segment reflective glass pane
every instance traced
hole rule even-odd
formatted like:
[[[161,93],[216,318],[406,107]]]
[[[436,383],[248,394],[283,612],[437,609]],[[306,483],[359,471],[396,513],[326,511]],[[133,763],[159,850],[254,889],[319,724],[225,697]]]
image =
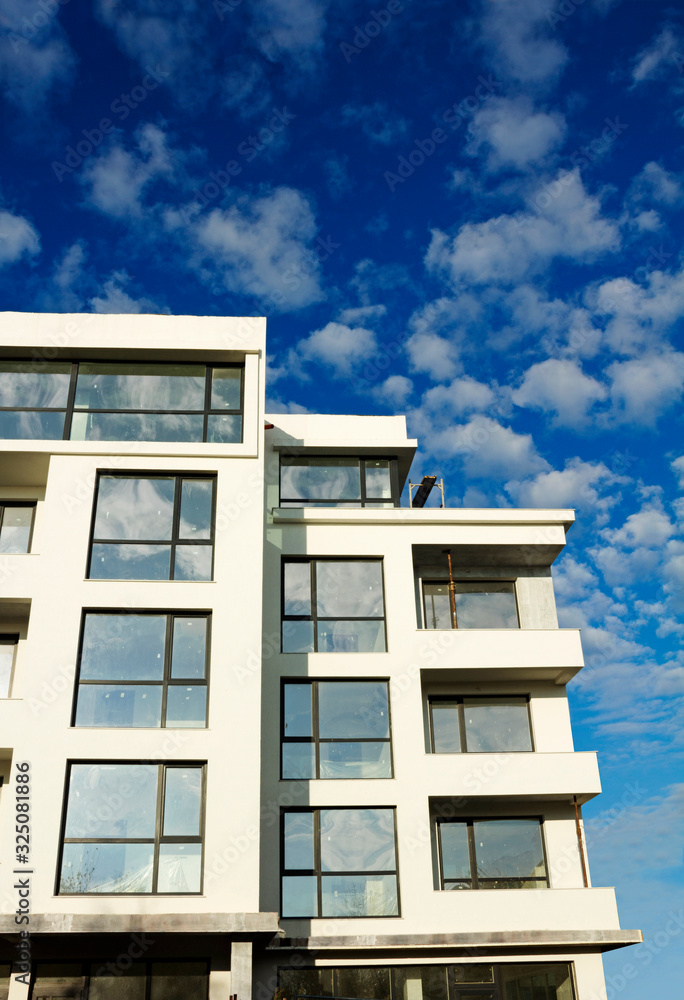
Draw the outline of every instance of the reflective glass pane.
[[[320,813],[321,871],[341,872],[348,871],[376,871],[391,870],[395,869],[394,814],[393,809],[321,809]]]
[[[198,843],[160,844],[157,892],[178,893],[201,892],[202,845]]]
[[[136,441],[175,442],[182,441],[201,442],[203,434],[203,414],[159,414],[115,413],[91,411],[74,411],[70,434],[71,440]]]
[[[284,814],[284,870],[305,870],[314,868],[314,812],[289,812]]]
[[[395,1000],[447,1000],[448,992],[446,967],[408,967],[398,966],[393,970],[394,978],[394,994]]]
[[[145,1000],[146,990],[146,968],[144,964],[135,963],[127,969],[116,967],[114,972],[108,971],[105,965],[99,967],[94,962],[91,967],[91,973],[88,994],[88,1000]]]
[[[449,588],[447,583],[433,583],[425,582],[423,586],[424,604],[424,627],[430,629],[445,629],[452,628],[452,618],[450,606]]]
[[[573,992],[570,966],[565,963],[546,964],[537,963],[525,965],[500,965],[500,977],[505,996],[513,999],[526,998],[533,1000],[573,1000]]]
[[[240,443],[242,440],[242,415],[231,415],[227,414],[215,415],[210,414],[207,419],[207,441],[214,443]]]
[[[532,751],[527,701],[523,698],[497,699],[490,702],[465,698],[464,703],[464,713],[467,748],[469,752],[522,751]]]
[[[312,779],[316,777],[315,770],[315,748],[313,743],[283,743],[282,748],[282,779]]]
[[[320,778],[392,778],[390,746],[389,742],[376,743],[370,742],[355,743],[351,742],[336,742],[332,743],[321,743],[319,747]]]
[[[379,560],[369,561],[336,561],[328,560],[316,562],[316,595],[318,615],[325,617],[382,617],[384,613],[382,571],[382,564]]]
[[[398,904],[396,875],[333,875],[321,877],[322,905],[322,917],[342,916],[347,917],[356,916],[396,916],[398,912]]]
[[[64,845],[59,891],[63,893],[148,893],[152,891],[153,868],[153,844],[109,843],[92,844],[69,843]]]
[[[358,459],[350,458],[298,457],[281,458],[281,498],[288,500],[361,500],[360,482],[360,464]]]
[[[488,582],[486,583],[457,583],[455,596],[457,617],[458,628],[518,628],[517,609],[513,582]]]
[[[71,371],[71,363],[47,364],[43,362],[13,362],[1,361],[0,366],[0,407],[65,407],[67,403]]]
[[[317,876],[282,876],[282,917],[314,917],[318,915],[317,891]]]
[[[44,412],[26,411],[22,412],[0,411],[0,439],[58,440],[63,437],[65,415],[64,411]]]
[[[336,980],[337,992],[340,996],[347,997],[362,998],[362,1000],[390,1000],[390,971],[387,967],[351,968],[340,967],[336,972]]]
[[[390,470],[390,463],[386,461],[365,460],[365,465],[366,487],[366,496],[370,499],[388,499],[392,497]]]
[[[151,686],[145,685],[126,686],[120,685],[84,684],[79,686],[75,725],[89,727],[115,727],[152,728],[161,726],[162,686],[158,685]]]
[[[80,668],[80,678],[84,680],[103,680],[114,681],[137,680],[163,680],[166,625],[166,615],[102,614],[90,613],[85,615]]]
[[[309,562],[284,562],[284,579],[283,586],[284,590],[283,607],[284,615],[311,615],[311,568]]]
[[[155,828],[158,770],[157,765],[92,763],[72,765],[70,778],[65,836],[69,838],[154,838]]]
[[[170,685],[167,692],[166,728],[204,728],[206,724],[206,711],[207,689],[204,685],[200,686]]]
[[[184,539],[209,539],[211,534],[213,486],[214,481],[210,479],[186,479],[182,480],[179,538]]]
[[[286,1000],[294,1000],[298,996],[332,996],[333,989],[332,978],[332,969],[289,969],[282,968],[279,975],[279,984],[284,990]]]
[[[386,652],[384,620],[375,621],[319,621],[317,630],[318,652]]]
[[[81,963],[59,963],[37,962],[36,966],[35,979],[35,987],[50,985],[64,985],[81,987],[84,971]]]
[[[204,678],[206,669],[207,617],[193,617],[185,618],[175,617],[173,623],[173,636],[171,674],[171,678],[195,679]]]
[[[284,712],[284,735],[291,737],[309,737],[313,736],[312,721],[312,696],[313,686],[309,684],[285,684],[283,690]]]
[[[374,738],[385,738],[389,736],[389,717],[387,687],[386,682],[361,681],[325,682],[321,681],[318,685],[319,719],[319,737],[335,739]]]
[[[468,843],[468,833],[466,823],[451,822],[449,823],[440,823],[439,828],[441,847],[442,873],[444,879],[470,879],[471,871]]]
[[[31,528],[35,506],[9,506],[4,508],[0,533],[0,553],[27,553],[29,549],[29,544]]]
[[[16,646],[15,644],[8,644],[0,643],[0,698],[7,698],[9,695],[9,689]]]
[[[212,544],[195,546],[184,544],[178,544],[175,549],[174,580],[184,580],[207,581],[212,580],[213,548]]]
[[[533,819],[482,820],[473,824],[478,872],[478,876],[495,878],[500,877],[523,878],[533,876],[544,877],[546,873],[542,843],[540,822]]]
[[[137,539],[154,541],[172,539],[172,529],[175,483],[174,478],[133,478],[101,476],[99,480],[98,496],[94,532],[94,538],[99,540],[114,539]]]
[[[282,651],[286,653],[306,653],[314,651],[313,636],[313,622],[309,621],[285,621],[282,626]]]
[[[457,702],[450,702],[432,701],[430,706],[431,712],[433,744],[435,753],[461,753],[459,712]]]
[[[171,545],[138,544],[112,544],[94,543],[92,547],[91,563],[89,575],[90,579],[126,579],[149,580],[168,580],[170,575],[170,565]]]
[[[198,836],[200,832],[200,821],[202,790],[202,770],[198,767],[167,767],[164,799],[163,836]]]
[[[189,366],[144,364],[88,363],[81,362],[79,366],[76,391],[75,406],[92,409],[171,410],[204,410],[205,366]]]
[[[189,962],[165,963],[158,962],[152,964],[152,970],[150,1000],[206,1000],[208,988],[208,979],[206,963]]]
[[[242,368],[214,368],[212,374],[211,409],[240,409],[240,403]]]

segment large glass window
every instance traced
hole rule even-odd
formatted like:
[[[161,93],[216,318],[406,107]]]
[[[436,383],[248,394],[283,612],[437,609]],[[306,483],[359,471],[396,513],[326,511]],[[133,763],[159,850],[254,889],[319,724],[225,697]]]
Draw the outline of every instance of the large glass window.
[[[535,818],[508,818],[455,821],[439,819],[437,823],[440,855],[441,889],[534,889],[548,886],[540,819]]]
[[[40,361],[0,361],[0,439],[52,439],[130,441],[185,441],[233,443],[242,441],[243,365],[220,366],[163,364],[132,364],[112,362],[47,363]]]
[[[288,682],[283,685],[282,740],[282,779],[347,778],[392,778],[388,685],[386,681],[360,680]]]
[[[0,634],[0,698],[8,698],[11,687],[12,677],[16,651],[19,638],[18,634]]]
[[[386,459],[364,459],[342,456],[282,456],[280,464],[280,507],[377,507],[381,508],[398,506],[398,486],[396,474],[396,460]]]
[[[431,748],[433,753],[477,752],[475,753],[533,751],[528,702],[526,697],[474,697],[466,696],[453,698],[444,697],[430,698]]]
[[[466,628],[473,629],[502,628],[519,628],[514,582],[502,581],[454,582],[454,606],[452,607],[449,592],[450,585],[448,581],[423,581],[424,627],[430,629]]]
[[[214,492],[215,479],[180,475],[166,475],[141,477],[101,474],[98,479],[89,575],[92,579],[191,580],[211,580],[213,570]]]
[[[382,565],[380,560],[339,560],[335,559],[297,560],[286,559],[283,563],[283,605],[282,652],[382,652],[386,651]]]
[[[307,996],[330,997],[354,997],[363,1000],[573,1000],[572,972],[569,963],[491,964],[473,962],[459,965],[398,966],[392,967],[284,968],[279,971],[279,984],[284,1000],[293,1000]]]
[[[55,998],[73,997],[79,1000],[206,1000],[208,993],[208,961],[189,960],[136,962],[128,965],[112,962],[110,958],[103,958],[101,962],[82,963],[60,963],[38,962],[35,966],[30,1000],[51,1000]]]
[[[394,808],[343,808],[284,812],[282,818],[282,917],[357,917],[398,915],[398,897]]]
[[[59,892],[70,894],[144,894],[155,893],[178,894],[201,892],[204,783],[204,766],[196,763],[178,764],[95,762],[70,764],[59,885]]]
[[[24,554],[30,552],[30,547],[35,507],[35,503],[10,502],[6,501],[0,503],[0,554]]]
[[[206,726],[209,620],[208,615],[111,613],[89,612],[84,615],[74,721],[74,726],[202,728]]]

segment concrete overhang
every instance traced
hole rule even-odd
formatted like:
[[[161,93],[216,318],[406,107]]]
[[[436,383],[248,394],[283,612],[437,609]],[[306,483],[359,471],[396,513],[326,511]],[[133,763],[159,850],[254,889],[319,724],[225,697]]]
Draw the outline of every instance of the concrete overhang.
[[[604,952],[643,942],[641,930],[618,930],[576,930],[554,931],[540,930],[418,935],[370,935],[296,938],[284,937],[271,941],[267,951],[301,951],[318,952],[345,953],[353,950],[361,960],[364,955],[377,958],[377,952],[389,953],[409,949],[418,958],[420,952],[432,955],[439,952],[452,957],[514,953],[522,951],[547,952],[583,951]]]
[[[271,936],[281,933],[276,912],[230,913],[105,914],[101,913],[32,913],[30,917],[30,932],[32,937],[40,935],[81,934],[85,935],[96,934],[219,934],[252,938],[261,935]],[[0,914],[0,936],[17,935],[21,928],[17,926],[13,915]]]

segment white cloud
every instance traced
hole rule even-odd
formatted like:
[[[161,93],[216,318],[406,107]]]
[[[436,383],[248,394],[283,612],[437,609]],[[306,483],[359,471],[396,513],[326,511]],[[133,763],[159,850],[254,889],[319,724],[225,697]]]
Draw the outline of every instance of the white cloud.
[[[622,277],[612,279],[590,289],[586,296],[587,303],[596,315],[608,317],[605,327],[605,341],[613,351],[627,355],[640,353],[647,347],[653,349],[661,344],[673,324],[680,320],[684,309],[684,268],[671,274],[656,270],[649,273],[641,285],[630,278]]]
[[[534,479],[525,479],[519,478],[505,483],[505,489],[517,503],[525,507],[591,507],[600,512],[605,512],[621,499],[612,489],[613,485],[626,481],[614,473],[602,462],[585,462],[577,458],[569,460],[563,470],[554,470],[540,472]]]
[[[670,463],[673,470],[678,478],[679,487],[684,490],[684,455],[675,459]]]
[[[147,313],[158,314],[168,312],[168,310],[161,307],[151,299],[144,297],[134,298],[125,291],[124,286],[129,283],[131,277],[124,271],[115,272],[103,285],[102,294],[90,298],[90,304],[93,312],[102,314],[106,313],[119,314],[134,314]]]
[[[558,425],[572,427],[580,427],[587,422],[588,414],[594,404],[605,399],[608,393],[605,387],[600,382],[584,373],[578,363],[568,359],[549,359],[534,365],[527,370],[519,387],[512,392],[512,400],[517,406],[541,409],[555,414],[554,422]]]
[[[437,381],[446,380],[452,378],[460,367],[458,361],[458,348],[454,343],[434,333],[428,332],[418,332],[408,338],[405,344],[406,350],[409,356],[411,370],[417,372],[424,372]]]
[[[645,48],[640,51],[636,58],[632,73],[632,80],[635,85],[644,81],[659,77],[664,70],[673,66],[673,57],[678,51],[679,41],[672,29],[667,25],[660,32]]]
[[[516,475],[529,475],[547,467],[546,461],[538,455],[530,434],[519,434],[489,417],[478,415],[465,424],[452,424],[440,429],[431,421],[430,452],[437,456],[460,458],[463,463],[466,475],[472,477],[493,477],[501,479]],[[424,418],[423,414],[419,412],[417,424]]]
[[[649,199],[670,207],[676,206],[684,201],[684,192],[680,178],[676,175],[666,170],[654,161],[649,161],[634,179],[630,188],[630,198],[639,201]]]
[[[34,226],[25,218],[0,209],[0,267],[14,264],[24,256],[36,256],[40,251],[40,237]]]
[[[680,864],[684,847],[684,784],[671,785],[665,790],[665,794],[651,795],[648,783],[640,781],[638,776],[627,787],[616,816],[614,807],[603,810],[586,823],[588,849],[591,857],[617,880],[642,879],[648,871],[677,868]]]
[[[83,298],[81,287],[85,280],[84,265],[87,259],[87,254],[85,246],[82,242],[77,242],[68,247],[64,251],[55,261],[51,278],[40,299],[41,308],[55,312],[78,312],[82,308]]]
[[[347,308],[341,311],[338,318],[341,323],[348,324],[369,321],[380,318],[386,315],[387,311],[386,305],[378,304],[365,306]]]
[[[390,145],[402,139],[407,133],[407,121],[401,116],[391,111],[385,102],[376,102],[370,105],[355,106],[350,104],[345,104],[341,110],[341,116],[342,124],[346,126],[359,126],[363,134],[372,142],[382,145]]]
[[[261,0],[252,9],[253,31],[260,48],[270,60],[276,60],[284,55],[299,58],[310,56],[321,52],[326,24],[326,11],[328,4],[322,0]]]
[[[653,232],[662,227],[662,220],[659,214],[654,210],[639,212],[634,219],[634,223],[639,230],[643,232]]]
[[[384,382],[373,391],[373,395],[381,402],[398,408],[404,406],[413,389],[413,384],[410,379],[402,375],[391,375]]]
[[[537,84],[555,79],[563,69],[568,57],[566,49],[552,34],[548,17],[550,8],[547,0],[516,0],[512,2],[491,2],[485,0],[481,27],[483,40],[490,50],[496,73],[508,78],[530,84]]]
[[[560,145],[566,133],[565,121],[558,112],[547,113],[535,110],[531,101],[526,97],[514,98],[492,97],[473,116],[469,129],[469,141],[466,151],[472,156],[478,155],[483,145],[488,152],[487,169],[493,172],[509,166],[521,170],[542,160]]]
[[[434,231],[425,259],[427,269],[445,273],[455,283],[487,283],[512,284],[546,267],[555,257],[570,259],[579,263],[591,261],[601,254],[618,248],[620,244],[619,230],[614,222],[601,216],[599,199],[586,194],[578,168],[570,172],[560,173],[554,183],[539,190],[533,201],[544,213],[520,212],[515,215],[503,215],[478,223],[465,223],[453,239],[438,230]]]
[[[449,418],[474,411],[482,411],[493,408],[496,402],[496,394],[491,387],[468,376],[454,379],[449,385],[441,385],[433,387],[426,392],[421,403],[422,408],[438,416],[442,419]]]
[[[45,102],[52,90],[63,87],[72,80],[76,59],[56,16],[47,16],[45,11],[22,0],[0,0],[0,20],[3,30],[0,36],[0,82],[5,95],[9,100],[24,111],[33,112]]]
[[[606,371],[611,381],[610,393],[613,406],[610,419],[617,422],[652,425],[669,409],[681,399],[684,388],[684,353],[672,352],[646,355],[639,358],[611,364]]]
[[[593,596],[598,586],[598,579],[596,575],[586,563],[579,562],[571,556],[564,554],[560,563],[553,565],[552,570],[555,596],[559,603],[575,603]]]
[[[649,505],[628,516],[622,527],[615,529],[605,528],[600,535],[611,544],[633,549],[642,546],[660,548],[675,534],[675,527],[661,508]]]
[[[297,345],[297,354],[305,361],[314,361],[329,368],[335,376],[349,376],[359,362],[367,360],[376,353],[378,347],[374,333],[361,327],[353,328],[340,323],[331,322],[321,329],[313,332],[310,336]]]
[[[88,188],[87,201],[101,211],[116,218],[139,217],[143,212],[142,196],[145,188],[153,181],[162,176],[170,177],[173,172],[172,160],[166,144],[166,136],[156,125],[146,124],[136,131],[137,151],[132,153],[117,145],[88,162],[83,169],[82,183]]]

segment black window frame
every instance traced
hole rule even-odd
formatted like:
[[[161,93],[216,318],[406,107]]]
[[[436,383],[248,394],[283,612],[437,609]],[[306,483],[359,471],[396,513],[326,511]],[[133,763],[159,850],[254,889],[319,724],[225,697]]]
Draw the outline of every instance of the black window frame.
[[[492,816],[480,816],[457,818],[436,816],[436,837],[439,867],[439,890],[450,891],[446,883],[453,884],[460,883],[459,887],[469,891],[491,891],[483,883],[510,881],[539,882],[536,887],[507,886],[493,886],[508,892],[512,889],[534,890],[538,888],[550,888],[550,879],[543,816],[538,815]],[[478,876],[474,827],[476,822],[517,821],[538,821],[545,872],[545,877],[526,876],[521,878],[511,876],[493,877],[482,877]],[[466,825],[470,867],[470,878],[444,878],[441,829],[443,825]],[[461,885],[469,881],[471,885]]]
[[[42,958],[32,963],[29,1000],[41,995],[36,994],[36,981],[40,966],[56,967],[60,965],[67,967],[81,965],[81,976],[72,976],[72,983],[41,987],[49,990],[52,997],[74,998],[72,1000],[88,1000],[91,982],[96,972],[107,969],[108,965],[117,969],[116,962],[112,963],[111,956],[105,956],[101,960],[79,961],[62,960],[52,961],[46,958]],[[208,1000],[211,962],[207,958],[169,957],[171,958],[157,957],[148,960],[141,956],[139,959],[133,959],[133,965],[145,965],[145,999],[150,1000],[152,985],[152,967],[156,965],[179,964],[205,964],[206,991],[203,1000]],[[129,966],[124,969],[120,967],[119,972],[127,970]]]
[[[50,362],[24,357],[7,357],[0,359],[0,373],[3,363],[34,366],[38,373],[47,373],[51,364],[71,367],[69,386],[66,405],[58,407],[10,407],[0,406],[0,412],[53,413],[64,413],[64,424],[61,438],[10,439],[15,440],[70,440],[74,413],[100,413],[130,415],[203,415],[203,434],[200,443],[220,444],[224,442],[207,441],[209,416],[232,415],[241,417],[240,441],[224,443],[242,443],[244,439],[245,362],[221,362],[187,361],[184,366],[205,368],[204,402],[202,410],[124,409],[93,409],[75,405],[79,364],[95,365],[146,366],[155,366],[161,369],[179,366],[180,361],[151,361],[140,359],[133,361],[111,358],[81,358],[77,361],[56,358]],[[214,369],[238,368],[241,372],[240,383],[240,401],[238,409],[211,408],[211,398]],[[86,442],[100,439],[84,438]],[[181,443],[189,439],[180,439]],[[150,442],[157,441],[153,437]]]
[[[529,694],[495,695],[491,696],[466,694],[464,695],[428,695],[429,741],[430,753],[437,754],[443,754],[448,752],[435,750],[433,714],[432,706],[436,703],[455,703],[458,707],[459,729],[459,735],[461,747],[460,752],[464,754],[471,753],[535,753],[535,745],[531,714]],[[531,745],[530,750],[498,750],[484,751],[480,750],[470,751],[467,747],[467,736],[464,713],[464,701],[478,701],[490,704],[500,701],[509,701],[515,698],[525,700],[527,707],[528,728]]]
[[[32,509],[31,522],[26,549],[22,552],[16,553],[1,553],[4,555],[16,555],[29,554],[31,551],[35,521],[35,516],[37,504],[37,500],[4,499],[0,499],[0,543],[1,541],[3,524],[6,510],[18,507]]]
[[[211,572],[208,580],[197,581],[181,580],[179,582],[212,582],[214,577],[217,491],[217,472],[189,472],[145,470],[140,472],[135,470],[123,472],[116,470],[98,469],[94,491],[86,569],[86,579],[121,580],[142,580],[149,583],[174,581],[176,550],[178,546],[210,546],[212,555],[211,562]],[[147,479],[174,479],[174,494],[171,539],[99,539],[95,537],[95,531],[101,478],[110,478],[136,480]],[[91,577],[93,549],[94,544],[113,545],[162,545],[170,547],[169,568],[169,576],[164,578]],[[180,539],[179,534],[181,511],[182,489],[183,482],[193,480],[212,481],[212,495],[209,539]]]
[[[318,649],[318,622],[358,621],[383,622],[384,650],[377,650],[378,653],[388,652],[386,599],[384,579],[384,558],[371,556],[304,556],[282,555],[281,563],[281,652],[285,653],[283,639],[286,622],[311,621],[313,625],[313,653],[330,651]],[[368,563],[373,562],[381,564],[383,615],[378,617],[358,616],[321,616],[317,615],[316,564],[324,562]],[[309,564],[311,579],[311,615],[285,615],[285,566],[292,563]],[[331,651],[337,655],[360,655],[356,652],[350,654],[345,651]],[[293,655],[310,655],[296,653]]]
[[[84,896],[105,898],[203,896],[204,877],[207,785],[207,760],[176,760],[172,761],[86,758],[88,759],[68,759],[66,767],[55,891],[56,896],[80,898]],[[155,833],[153,838],[65,838],[67,822],[72,767],[81,765],[122,765],[134,767],[142,765],[156,766],[159,770],[157,782],[157,796],[155,818]],[[153,868],[152,887],[150,892],[65,892],[60,890],[64,851],[65,845],[73,843],[91,844],[140,843],[153,845]],[[166,777],[168,769],[197,768],[201,770],[201,791],[198,835],[163,835]],[[182,892],[161,892],[157,890],[159,871],[159,850],[162,845],[175,843],[198,843],[202,846],[200,866],[200,884],[198,891]]]
[[[400,507],[400,496],[398,472],[398,462],[397,457],[385,454],[371,455],[352,455],[314,454],[307,452],[281,454],[279,465],[279,504],[285,504],[289,509],[298,507],[307,508],[335,508],[345,506],[372,509],[390,509],[383,505],[390,503],[394,508]],[[360,498],[315,499],[289,498],[282,494],[282,470],[288,459],[304,459],[302,458],[326,460],[344,458],[359,460],[360,476]],[[366,487],[366,462],[388,461],[389,468],[391,495],[389,498],[368,498]]]
[[[158,731],[166,729],[193,729],[199,731],[208,728],[209,700],[209,686],[211,651],[212,612],[208,610],[201,610],[109,608],[99,608],[90,607],[82,609],[71,720],[70,727],[82,729],[128,729]],[[161,681],[147,680],[127,680],[123,681],[103,680],[81,680],[80,675],[86,620],[89,615],[135,616],[166,617],[163,675]],[[154,685],[162,687],[161,721],[159,727],[95,726],[77,725],[76,720],[78,705],[79,690],[81,685],[88,686],[150,686]],[[182,619],[191,618],[205,619],[206,623],[205,670],[204,678],[180,679],[171,677],[174,622],[176,618]],[[191,686],[206,687],[206,700],[205,723],[203,727],[182,727],[166,726],[166,720],[168,687],[181,686]]]
[[[356,677],[345,676],[308,679],[285,677],[281,678],[280,716],[281,720],[280,761],[280,780],[286,781],[315,780],[389,780],[394,778],[390,684],[390,678]],[[386,738],[321,738],[318,733],[319,719],[318,687],[320,683],[334,682],[339,683],[359,683],[366,682],[386,685],[387,693],[388,729],[390,735]],[[389,744],[390,768],[390,775],[381,778],[359,777],[331,778],[327,776],[321,779],[320,774],[320,744],[351,743],[385,743]],[[289,737],[285,735],[285,689],[287,685],[307,686],[312,688],[312,737]],[[283,777],[283,760],[282,749],[285,744],[296,744],[299,743],[314,744],[315,777],[310,779],[289,778]]]
[[[402,917],[399,869],[399,847],[397,825],[397,806],[363,804],[359,806],[335,805],[311,807],[290,807],[281,809],[280,828],[280,885],[279,912],[282,920],[341,919],[396,919]],[[323,871],[321,861],[321,845],[320,812],[329,810],[342,811],[373,810],[383,810],[392,812],[393,818],[395,868],[379,871]],[[338,874],[349,876],[384,875],[394,876],[396,889],[397,914],[348,914],[330,916],[322,913],[322,877]],[[314,869],[285,869],[285,816],[296,813],[313,814],[314,856]],[[307,916],[287,916],[283,914],[283,880],[284,876],[311,876],[316,878],[318,913]]]
[[[434,627],[427,624],[428,620],[425,602],[425,585],[431,585],[450,586],[449,578],[420,577],[420,588],[421,628],[426,631],[450,631],[459,629],[458,620],[454,626],[450,610],[449,625],[443,628]],[[461,584],[510,584],[514,598],[517,621],[517,625],[506,629],[506,631],[514,631],[521,628],[521,620],[517,589],[517,578],[499,579],[456,579],[452,582],[456,588]],[[491,626],[493,630],[498,626]]]

